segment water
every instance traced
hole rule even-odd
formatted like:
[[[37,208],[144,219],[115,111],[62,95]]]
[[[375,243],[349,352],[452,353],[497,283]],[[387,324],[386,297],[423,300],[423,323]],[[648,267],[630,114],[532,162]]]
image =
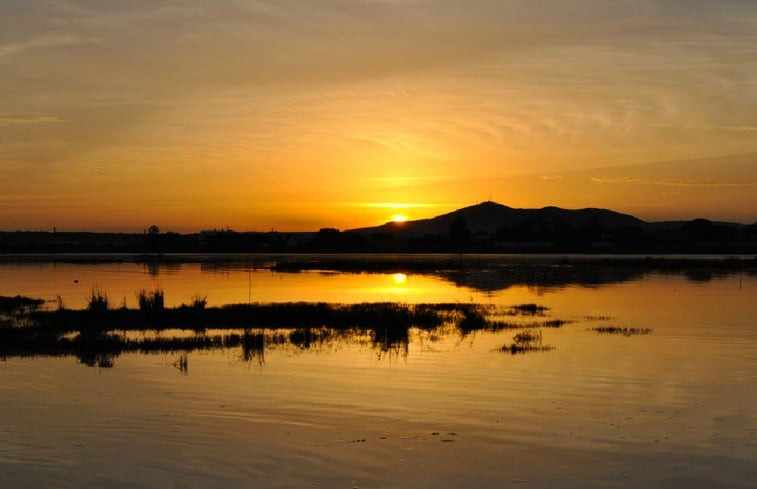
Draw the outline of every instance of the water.
[[[373,341],[368,334],[345,335],[305,347],[269,341],[261,351],[245,358],[239,348],[153,354],[125,353],[113,358],[113,368],[87,367],[74,357],[7,357],[0,365],[0,487],[600,487],[754,487],[757,468],[757,321],[757,277],[743,272],[682,273],[636,272],[607,268],[578,270],[539,268],[523,273],[505,266],[480,270],[376,273],[276,273],[247,264],[182,264],[178,265],[9,263],[0,265],[0,295],[24,294],[51,300],[60,294],[68,307],[82,307],[92,286],[135,306],[134,290],[162,286],[169,304],[188,302],[194,294],[207,295],[210,304],[256,301],[401,302],[472,302],[506,305],[536,303],[550,308],[545,318],[573,321],[559,329],[541,328],[542,342],[553,350],[513,356],[498,350],[519,331],[476,332],[466,336],[451,327],[438,331],[411,329],[407,343],[388,345]],[[625,336],[592,332],[599,325],[650,329],[652,334]]]

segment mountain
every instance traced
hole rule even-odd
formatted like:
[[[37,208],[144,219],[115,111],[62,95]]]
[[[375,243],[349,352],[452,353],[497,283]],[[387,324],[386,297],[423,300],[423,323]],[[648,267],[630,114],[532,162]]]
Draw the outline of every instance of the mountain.
[[[351,230],[367,237],[390,233],[396,239],[415,239],[427,236],[448,236],[454,232],[454,225],[460,231],[466,231],[472,235],[499,235],[504,238],[515,235],[525,239],[544,239],[556,233],[565,233],[569,234],[595,232],[610,232],[633,229],[645,229],[649,224],[632,216],[605,209],[590,208],[574,210],[551,207],[546,207],[539,209],[516,209],[495,202],[487,201],[428,219],[409,221],[403,223],[391,222],[375,227],[362,228]]]

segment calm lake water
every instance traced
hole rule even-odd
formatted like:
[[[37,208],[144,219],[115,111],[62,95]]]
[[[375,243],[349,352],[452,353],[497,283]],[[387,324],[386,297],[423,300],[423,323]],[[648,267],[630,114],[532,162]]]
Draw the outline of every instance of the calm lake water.
[[[59,295],[68,308],[82,308],[93,287],[106,292],[114,304],[136,307],[135,290],[163,288],[167,305],[179,305],[197,295],[207,296],[208,304],[291,301],[515,304],[534,303],[549,308],[543,320],[569,320],[562,328],[538,328],[545,351],[514,355],[501,351],[520,330],[481,331],[466,335],[449,326],[435,331],[411,329],[407,341],[385,345],[359,333],[334,336],[310,344],[270,341],[251,357],[238,349],[126,353],[112,358],[112,368],[91,367],[70,356],[7,357],[0,361],[0,487],[225,487],[457,488],[462,487],[585,488],[755,487],[757,475],[757,275],[714,271],[704,266],[678,273],[644,272],[626,267],[573,265],[558,261],[531,267],[527,259],[504,258],[498,265],[422,272],[349,273],[324,270],[280,274],[261,267],[271,264],[265,259],[227,263],[138,264],[132,263],[0,263],[0,295],[25,295],[55,301]],[[643,329],[646,334],[600,334],[592,328],[611,327]]]

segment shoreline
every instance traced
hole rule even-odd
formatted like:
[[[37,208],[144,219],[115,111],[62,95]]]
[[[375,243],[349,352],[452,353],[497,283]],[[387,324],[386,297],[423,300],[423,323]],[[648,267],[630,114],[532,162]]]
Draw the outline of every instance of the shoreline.
[[[485,268],[503,266],[563,265],[568,266],[616,266],[661,269],[702,267],[739,270],[757,269],[757,254],[699,253],[490,253],[201,253],[41,253],[15,254],[0,254],[0,264],[45,263],[89,264],[108,263],[142,263],[151,265],[170,264],[213,263],[246,264],[255,269],[268,269],[279,272],[314,270],[355,271],[418,271]]]

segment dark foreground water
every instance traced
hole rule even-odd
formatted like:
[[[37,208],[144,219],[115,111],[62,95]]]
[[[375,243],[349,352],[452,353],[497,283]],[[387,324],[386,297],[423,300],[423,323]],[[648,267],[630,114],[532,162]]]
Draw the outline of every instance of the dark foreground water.
[[[363,333],[318,336],[307,342],[295,333],[258,331],[269,339],[252,352],[240,348],[120,354],[101,362],[43,352],[33,357],[8,357],[0,360],[0,487],[266,487],[410,487],[603,487],[755,487],[757,463],[757,277],[744,272],[641,272],[609,268],[526,273],[513,269],[361,274],[320,271],[277,273],[242,265],[30,264],[0,265],[0,295],[22,294],[53,299],[59,294],[68,307],[82,307],[91,287],[99,287],[118,303],[135,304],[134,290],[161,286],[169,304],[179,304],[197,294],[207,295],[209,304],[247,301],[417,302],[535,303],[550,308],[538,321],[567,320],[562,328],[526,328],[538,318],[518,318],[524,329],[464,334],[451,326],[432,331],[411,329],[408,337],[384,341]],[[522,332],[538,333],[543,351],[511,355],[500,350]],[[599,333],[595,328],[628,328],[625,334]],[[176,331],[160,335],[188,335],[194,332]]]

